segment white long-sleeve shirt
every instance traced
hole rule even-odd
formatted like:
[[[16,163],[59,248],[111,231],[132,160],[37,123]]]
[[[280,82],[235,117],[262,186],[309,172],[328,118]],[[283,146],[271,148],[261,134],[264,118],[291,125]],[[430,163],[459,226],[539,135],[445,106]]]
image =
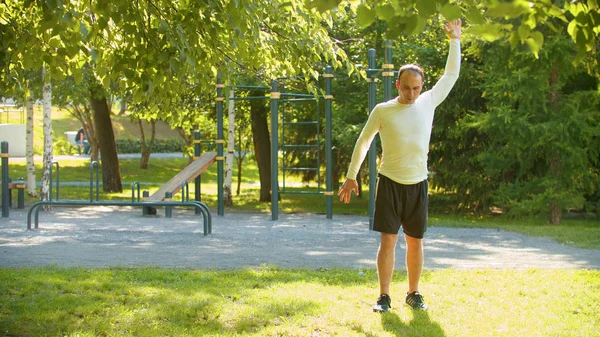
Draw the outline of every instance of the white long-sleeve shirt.
[[[421,94],[413,104],[400,104],[397,98],[378,104],[372,111],[356,143],[347,175],[348,179],[356,179],[360,167],[368,151],[374,137],[379,131],[383,152],[379,173],[399,183],[407,185],[419,183],[427,178],[427,160],[434,113],[435,108],[446,98],[459,76],[461,58],[460,39],[450,39],[449,53],[444,73],[432,89]]]

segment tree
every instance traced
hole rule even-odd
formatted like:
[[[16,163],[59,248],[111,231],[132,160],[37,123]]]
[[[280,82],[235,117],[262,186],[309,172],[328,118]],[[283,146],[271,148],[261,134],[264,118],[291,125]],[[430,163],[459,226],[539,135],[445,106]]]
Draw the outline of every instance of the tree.
[[[231,71],[260,72],[264,78],[294,75],[299,73],[313,74],[312,65],[320,60],[339,65],[339,58],[345,55],[334,48],[323,25],[333,25],[332,16],[306,8],[303,2],[243,0],[239,1],[181,2],[176,3],[166,0],[133,2],[121,0],[110,2],[60,2],[12,1],[0,6],[0,16],[5,46],[10,53],[4,53],[0,82],[22,69],[40,69],[43,62],[47,64],[53,79],[60,80],[71,74],[78,83],[82,81],[85,67],[91,72],[90,99],[99,146],[102,153],[104,191],[118,191],[122,189],[110,115],[110,107],[107,103],[108,92],[115,83],[120,95],[132,93],[132,104],[143,102],[152,105],[161,101],[174,102],[170,99],[184,93],[191,84],[198,95],[212,92],[217,69],[221,69],[226,78]]]
[[[447,20],[454,20],[464,17],[469,25],[465,33],[479,36],[489,41],[503,40],[510,42],[513,49],[520,45],[526,46],[537,57],[544,43],[544,29],[556,30],[555,24],[559,20],[568,23],[568,34],[578,47],[575,63],[580,63],[588,52],[595,52],[600,32],[600,14],[597,0],[563,2],[558,5],[552,0],[540,0],[533,2],[522,0],[507,2],[492,0],[461,0],[456,2],[427,0],[413,1],[385,1],[371,0],[358,2],[335,0],[309,0],[309,5],[323,12],[348,7],[356,12],[359,24],[363,27],[368,27],[379,19],[388,23],[387,35],[388,39],[396,39],[403,33],[413,34],[423,31],[428,20],[440,14]]]

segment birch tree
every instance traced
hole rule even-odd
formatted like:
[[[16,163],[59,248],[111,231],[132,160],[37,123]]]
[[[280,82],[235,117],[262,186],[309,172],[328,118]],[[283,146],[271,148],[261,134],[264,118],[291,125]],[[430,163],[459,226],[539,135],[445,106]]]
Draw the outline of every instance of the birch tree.
[[[49,185],[50,179],[50,175],[49,168],[53,161],[52,127],[51,112],[51,107],[52,87],[51,82],[44,67],[42,71],[43,85],[43,94],[42,98],[43,112],[44,151],[43,156],[43,170],[41,182],[41,189],[40,194],[41,200],[49,200],[51,186]]]
[[[37,196],[36,177],[34,162],[33,135],[34,106],[33,94],[30,90],[27,100],[26,105],[27,120],[26,118],[26,161],[27,183],[27,188],[29,196]]]
[[[233,99],[234,97],[234,89],[229,87],[228,114],[227,150],[226,159],[226,164],[224,184],[224,201],[225,205],[229,206],[233,206],[232,189],[233,167],[235,144],[235,104]]]

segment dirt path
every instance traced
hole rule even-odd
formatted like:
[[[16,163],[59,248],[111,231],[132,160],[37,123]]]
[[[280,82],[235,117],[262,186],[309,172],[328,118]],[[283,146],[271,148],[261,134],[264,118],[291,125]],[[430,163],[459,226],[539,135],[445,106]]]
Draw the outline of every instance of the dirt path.
[[[334,215],[334,220],[327,220],[324,215],[280,215],[280,221],[271,221],[269,214],[227,214],[223,217],[213,216],[213,234],[203,237],[201,217],[193,215],[191,210],[174,210],[172,219],[165,218],[161,208],[158,216],[142,217],[140,209],[96,208],[56,208],[52,212],[40,213],[40,230],[26,231],[26,211],[11,209],[9,218],[0,218],[0,267],[13,266],[40,266],[53,265],[69,267],[144,266],[211,268],[223,269],[253,267],[271,263],[282,267],[300,267],[321,268],[334,267],[355,268],[375,268],[374,259],[378,243],[378,234],[368,230],[368,219],[364,217]],[[425,269],[526,268],[570,269],[575,268],[600,269],[600,251],[568,247],[548,239],[530,237],[514,233],[487,229],[456,229],[433,227],[427,231],[425,245]],[[404,243],[400,239],[398,249],[397,268],[404,268]]]

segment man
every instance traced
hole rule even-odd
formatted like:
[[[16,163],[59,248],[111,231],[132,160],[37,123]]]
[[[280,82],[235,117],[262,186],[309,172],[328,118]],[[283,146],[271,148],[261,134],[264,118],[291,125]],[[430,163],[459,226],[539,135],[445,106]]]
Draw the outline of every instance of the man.
[[[423,69],[415,65],[401,66],[396,84],[399,96],[391,100],[377,105],[373,110],[357,141],[352,157],[346,180],[339,190],[338,194],[342,202],[349,204],[352,192],[358,195],[357,173],[375,135],[379,132],[383,150],[377,184],[373,230],[381,232],[381,237],[377,257],[377,266],[380,290],[380,295],[372,311],[385,312],[391,309],[390,287],[395,261],[395,249],[400,227],[402,227],[407,246],[406,255],[406,262],[408,277],[408,291],[404,301],[414,309],[427,310],[428,306],[423,302],[423,297],[419,292],[419,281],[423,266],[423,251],[422,240],[427,224],[428,197],[427,190],[427,157],[435,108],[446,98],[459,76],[460,62],[460,41],[462,24],[460,19],[444,25],[445,32],[450,39],[450,48],[444,74],[432,89],[421,95],[424,79]]]

